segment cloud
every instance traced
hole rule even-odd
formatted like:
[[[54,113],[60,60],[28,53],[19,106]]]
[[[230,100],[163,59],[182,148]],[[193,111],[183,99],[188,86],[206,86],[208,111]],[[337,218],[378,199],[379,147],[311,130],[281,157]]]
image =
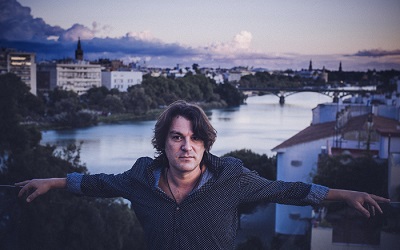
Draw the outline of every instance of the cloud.
[[[249,49],[252,39],[253,38],[251,33],[247,31],[241,31],[239,34],[235,35],[233,42],[234,46],[239,49]]]
[[[14,48],[18,50],[36,53],[37,61],[67,58],[73,58],[78,38],[80,38],[84,54],[84,58],[88,60],[95,60],[100,58],[119,59],[129,62],[146,61],[147,65],[157,67],[170,67],[176,63],[190,65],[197,63],[202,66],[215,67],[252,66],[273,69],[286,69],[290,68],[294,70],[308,67],[309,60],[312,59],[314,65],[320,68],[324,66],[328,69],[337,69],[340,61],[346,66],[346,70],[363,70],[371,68],[382,69],[400,69],[400,50],[387,51],[383,50],[363,50],[351,55],[316,55],[282,54],[259,52],[252,49],[253,34],[245,29],[239,32],[226,42],[216,42],[204,47],[192,47],[176,43],[166,43],[152,35],[150,31],[127,32],[125,36],[115,38],[107,37],[112,27],[93,21],[91,28],[78,23],[67,29],[49,25],[42,18],[33,18],[30,8],[23,6],[15,0],[0,0],[0,47]]]
[[[234,56],[233,54],[241,53],[245,51],[249,51],[252,39],[252,35],[250,32],[246,31],[241,31],[241,32],[235,35],[232,40],[228,42],[224,42],[214,43],[207,47],[205,49],[211,52],[211,53],[222,54],[226,54],[224,55],[230,54]]]
[[[84,26],[80,24],[74,24],[71,28],[68,29],[60,36],[59,40],[62,41],[77,41],[79,38],[83,40],[89,40],[94,38],[95,36],[95,32],[87,27]]]
[[[112,59],[126,57],[141,57],[146,58],[171,56],[175,57],[192,56],[197,54],[197,50],[189,47],[182,46],[178,44],[170,44],[164,43],[160,40],[153,37],[149,31],[135,32],[128,32],[125,37],[114,38],[104,37],[111,28],[108,26],[102,26],[97,22],[93,22],[91,28],[78,23],[67,29],[63,29],[58,26],[49,26],[42,18],[33,18],[31,14],[31,9],[23,6],[15,0],[0,0],[0,47],[8,47],[23,51],[27,51],[36,53],[38,59],[56,59],[73,57],[76,46],[76,41],[81,38],[85,59],[97,59],[100,57],[108,57]]]
[[[400,50],[394,50],[390,51],[378,49],[374,49],[370,50],[362,50],[350,56],[370,57],[377,57],[394,56],[399,56],[400,54]]]
[[[128,32],[126,35],[126,37],[130,37],[139,40],[147,41],[162,42],[158,39],[157,39],[152,35],[150,31],[143,31],[139,32]]]
[[[15,40],[21,41],[25,40],[38,41],[47,39],[50,36],[60,36],[64,30],[58,26],[51,26],[45,23],[43,19],[39,18],[33,18],[31,14],[31,9],[28,7],[24,7],[19,3],[15,0],[0,0],[0,39]]]
[[[77,41],[79,38],[83,40],[88,40],[92,39],[96,37],[101,37],[105,35],[110,31],[111,27],[106,25],[105,26],[101,26],[98,22],[93,22],[92,24],[92,28],[90,28],[80,24],[75,24],[70,28],[64,31],[60,37],[59,38],[60,41]]]

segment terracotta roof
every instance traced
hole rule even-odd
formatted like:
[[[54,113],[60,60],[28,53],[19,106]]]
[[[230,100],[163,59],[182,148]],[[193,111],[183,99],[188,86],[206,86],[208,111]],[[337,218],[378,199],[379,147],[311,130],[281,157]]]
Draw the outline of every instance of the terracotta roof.
[[[386,118],[379,116],[373,116],[373,129],[374,129],[380,134],[386,136],[391,135],[389,136],[396,137],[400,137],[400,122],[395,120]]]
[[[330,137],[335,135],[335,131],[334,129],[336,121],[332,121],[334,122],[329,122],[312,125],[311,125],[298,133],[292,137],[280,144],[271,150],[274,151],[283,148],[289,147],[295,145],[320,139],[323,138]]]
[[[307,142],[318,140],[324,138],[331,137],[335,135],[335,129],[334,131],[336,121],[312,125],[306,128],[287,140],[272,149],[272,151],[276,151],[276,150]],[[379,116],[373,116],[373,129],[378,133],[385,136],[391,135],[393,137],[400,137],[400,122],[392,119],[386,118]],[[358,130],[361,128],[365,127],[369,115],[361,115],[363,116],[352,117],[342,129],[342,133]]]

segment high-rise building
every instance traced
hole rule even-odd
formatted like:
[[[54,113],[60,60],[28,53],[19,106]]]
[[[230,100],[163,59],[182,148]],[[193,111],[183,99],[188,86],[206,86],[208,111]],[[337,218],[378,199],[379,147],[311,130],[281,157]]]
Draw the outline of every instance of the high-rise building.
[[[83,52],[80,39],[79,38],[75,52],[75,61],[73,60],[60,62],[42,63],[38,65],[38,79],[40,91],[53,90],[56,88],[68,91],[73,91],[80,95],[84,94],[91,88],[101,86],[101,66],[97,64],[91,64],[87,61],[83,61]]]
[[[0,52],[0,74],[13,73],[19,77],[20,77],[22,81],[28,85],[32,94],[37,95],[36,67],[35,58],[35,53],[25,52],[18,52],[14,50],[10,49],[2,49]]]
[[[143,79],[142,72],[136,71],[113,71],[109,72],[102,72],[102,85],[108,88],[109,89],[117,89],[121,92],[125,92],[130,87],[137,84],[141,84]]]
[[[90,88],[95,87],[101,87],[101,66],[99,65],[90,64],[89,62],[79,61],[80,62],[62,63],[44,63],[38,65],[38,73],[39,79],[38,79],[41,83],[45,83],[50,90],[54,90],[56,88],[69,91],[74,91],[80,95],[86,93]]]

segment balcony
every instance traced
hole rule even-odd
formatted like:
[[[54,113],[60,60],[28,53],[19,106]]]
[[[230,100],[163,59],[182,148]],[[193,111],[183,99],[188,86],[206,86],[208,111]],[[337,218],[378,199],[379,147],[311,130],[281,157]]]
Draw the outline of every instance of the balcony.
[[[237,233],[237,249],[332,249],[337,250],[358,249],[385,250],[398,249],[400,242],[400,203],[380,204],[384,212],[368,219],[363,217],[354,210],[339,202],[327,202],[317,209],[312,210],[308,217],[290,213],[289,218],[293,225],[297,225],[305,230],[305,234],[281,234],[275,233],[275,216],[277,208],[276,204],[256,204],[241,210],[239,227]],[[5,250],[20,249],[21,242],[27,240],[18,234],[20,230],[24,231],[27,225],[21,223],[20,218],[30,216],[27,212],[26,206],[46,206],[51,207],[53,211],[60,211],[65,210],[67,206],[62,201],[54,202],[43,201],[47,197],[41,197],[42,201],[37,201],[28,205],[22,200],[17,198],[17,193],[19,189],[10,187],[0,187],[0,248]],[[32,222],[31,228],[40,231],[44,223],[56,223],[43,214],[39,221]],[[52,226],[56,230],[60,230],[60,223],[70,224],[71,218],[57,218],[58,224]],[[96,235],[98,242],[105,235]],[[79,218],[87,218],[87,215],[79,214]],[[45,196],[51,196],[55,193],[64,191],[56,191]],[[89,224],[85,219],[80,223]],[[42,236],[51,241],[50,236]],[[65,237],[77,237],[72,235],[65,235]],[[27,244],[38,244],[38,242],[32,242]],[[92,228],[87,230],[91,231],[96,229]],[[88,235],[84,231],[82,235]],[[120,249],[116,245],[114,249]],[[80,207],[79,203],[74,205]],[[40,249],[34,247],[31,249]],[[136,249],[145,249],[139,247]]]
[[[343,203],[337,202],[325,202],[321,207],[311,213],[310,216],[302,217],[297,214],[290,214],[289,217],[294,222],[290,226],[297,225],[301,230],[293,229],[297,232],[306,229],[304,234],[281,234],[275,233],[275,218],[276,208],[275,204],[261,205],[255,208],[251,214],[242,214],[240,227],[238,231],[238,249],[313,249],[318,250],[322,249],[343,250],[357,249],[376,250],[384,250],[399,249],[400,243],[400,205],[397,201],[389,204],[380,204],[383,210],[383,214],[377,214],[369,219],[364,217],[354,210]]]

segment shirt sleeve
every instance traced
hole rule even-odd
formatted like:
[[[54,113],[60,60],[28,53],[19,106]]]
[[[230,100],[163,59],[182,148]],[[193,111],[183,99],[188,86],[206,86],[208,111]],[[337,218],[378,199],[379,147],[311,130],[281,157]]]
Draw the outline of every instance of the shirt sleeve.
[[[325,200],[329,191],[329,188],[325,186],[315,184],[311,184],[311,188],[310,191],[305,200],[308,201],[313,204],[318,204]]]
[[[274,181],[268,180],[258,175],[255,171],[251,171],[245,168],[243,173],[240,178],[241,202],[245,202],[264,201],[283,204],[302,206],[311,205],[318,205],[324,200],[329,190],[329,189],[323,186],[301,182],[296,182]]]
[[[73,193],[80,194],[82,194],[81,187],[82,177],[83,179],[83,174],[77,173],[70,173],[72,174],[67,174],[67,190]]]

